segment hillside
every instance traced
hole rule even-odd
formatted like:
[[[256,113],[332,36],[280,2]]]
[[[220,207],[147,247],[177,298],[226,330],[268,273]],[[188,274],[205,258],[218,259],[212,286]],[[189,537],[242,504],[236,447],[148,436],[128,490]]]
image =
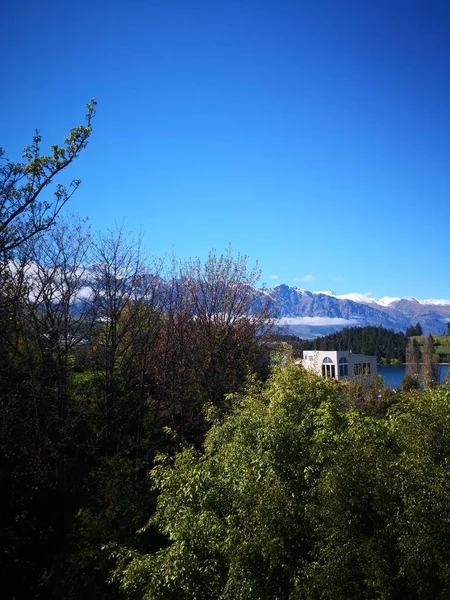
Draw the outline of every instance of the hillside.
[[[440,335],[436,336],[433,336],[433,338],[435,353],[439,356],[440,362],[450,362],[450,335]],[[425,336],[415,336],[414,338],[419,344],[422,349],[424,342]]]
[[[382,327],[360,327],[346,328],[339,332],[318,338],[309,342],[309,349],[320,350],[350,350],[355,353],[367,354],[375,356],[379,359],[383,358],[389,361],[394,360],[404,362],[407,339],[404,334],[385,329]]]
[[[415,298],[383,298],[378,300],[359,294],[336,295],[331,292],[312,292],[302,289],[285,285],[278,285],[269,292],[276,303],[278,310],[278,327],[286,333],[293,334],[303,338],[311,339],[339,331],[346,327],[363,327],[367,326],[382,327],[398,332],[405,332],[407,328],[420,321],[424,334],[441,335],[447,328],[447,324],[450,320],[450,302],[446,300],[419,300]]]

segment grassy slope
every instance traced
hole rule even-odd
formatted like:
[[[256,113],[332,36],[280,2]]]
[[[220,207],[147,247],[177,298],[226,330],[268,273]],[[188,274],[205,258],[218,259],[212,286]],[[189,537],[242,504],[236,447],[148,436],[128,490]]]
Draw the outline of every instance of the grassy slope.
[[[434,345],[435,351],[438,355],[443,356],[447,356],[447,360],[444,362],[450,362],[450,335],[440,335],[438,336],[433,336]],[[415,336],[415,338],[422,347],[426,336]]]

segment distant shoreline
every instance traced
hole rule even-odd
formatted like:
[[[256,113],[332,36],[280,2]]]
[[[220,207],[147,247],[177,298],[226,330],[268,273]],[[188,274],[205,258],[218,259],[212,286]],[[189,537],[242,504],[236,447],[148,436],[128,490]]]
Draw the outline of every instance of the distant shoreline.
[[[406,363],[408,362],[402,363],[393,363],[395,364],[387,363],[381,363],[377,362],[377,365],[382,366],[394,366],[392,367],[405,365],[412,364],[416,364],[414,363]],[[450,365],[450,362],[442,362],[438,363],[438,366],[443,365],[447,366]],[[416,363],[420,365],[424,363]]]

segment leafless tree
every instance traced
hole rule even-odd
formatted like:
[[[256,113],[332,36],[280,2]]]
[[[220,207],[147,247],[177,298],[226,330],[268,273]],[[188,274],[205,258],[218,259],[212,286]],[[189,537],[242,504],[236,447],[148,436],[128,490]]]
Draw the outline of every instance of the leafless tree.
[[[410,376],[418,381],[420,376],[420,369],[421,355],[419,346],[416,340],[409,338],[407,343],[406,352],[406,375]]]
[[[95,314],[91,300],[87,267],[90,261],[91,239],[89,230],[81,219],[73,217],[66,221],[61,221],[51,229],[23,243],[17,251],[16,260],[9,263],[17,288],[22,290],[22,297],[19,303],[21,321],[27,332],[25,338],[34,351],[39,350],[43,380],[57,386],[60,418],[64,417],[65,403],[64,399],[68,369],[69,353],[86,338],[90,335],[95,319]]]
[[[258,287],[259,273],[257,266],[249,267],[247,257],[234,254],[229,247],[222,256],[212,251],[205,262],[198,259],[182,262],[172,261],[171,272],[166,278],[167,284],[164,313],[165,332],[162,343],[160,376],[161,380],[160,389],[165,398],[164,405],[170,411],[172,424],[181,432],[199,438],[205,426],[203,408],[209,402],[219,409],[226,409],[226,395],[240,389],[251,370],[258,369],[267,357],[266,338],[273,323],[273,304],[269,293]]]
[[[421,378],[424,384],[428,386],[435,384],[437,380],[438,362],[438,358],[434,350],[433,336],[429,335],[424,338],[421,368]]]
[[[128,421],[139,417],[144,401],[151,402],[155,340],[160,328],[161,304],[158,299],[161,282],[159,275],[160,261],[154,260],[150,267],[144,259],[141,243],[129,236],[121,226],[118,230],[99,235],[95,244],[95,261],[91,268],[93,300],[96,308],[97,322],[92,351],[94,355],[95,367],[104,382],[107,438],[111,439],[112,424],[122,427]],[[117,418],[113,418],[113,411]]]

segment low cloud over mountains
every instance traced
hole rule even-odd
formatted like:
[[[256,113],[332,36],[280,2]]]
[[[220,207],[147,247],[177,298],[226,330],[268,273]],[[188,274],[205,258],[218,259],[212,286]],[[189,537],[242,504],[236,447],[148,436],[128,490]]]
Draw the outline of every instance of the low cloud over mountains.
[[[310,292],[306,290],[284,285],[275,286],[270,292],[278,307],[278,325],[290,333],[304,337],[314,337],[352,326],[380,326],[397,331],[406,331],[408,326],[421,322],[424,333],[441,334],[447,331],[447,324],[450,319],[450,300],[419,300],[411,297],[405,298],[395,298],[387,297],[377,300],[366,294],[354,294],[336,295],[331,292]]]

